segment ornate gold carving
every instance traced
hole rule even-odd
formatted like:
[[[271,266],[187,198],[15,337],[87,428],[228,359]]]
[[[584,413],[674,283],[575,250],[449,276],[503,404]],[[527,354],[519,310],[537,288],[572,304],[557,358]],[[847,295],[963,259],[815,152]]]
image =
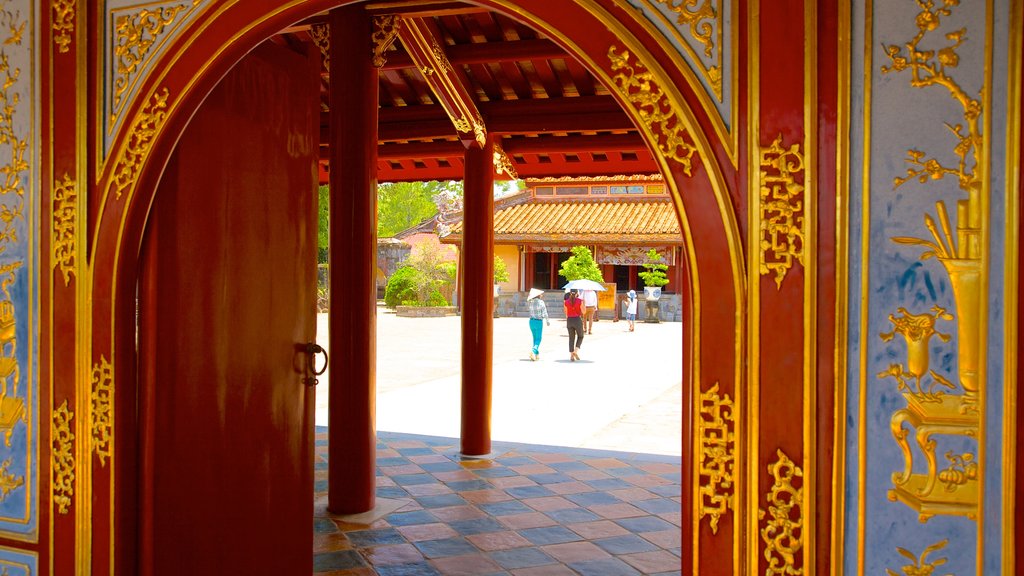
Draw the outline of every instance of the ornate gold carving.
[[[456,129],[460,132],[469,132],[471,128],[469,119],[464,116],[458,118],[450,117]]]
[[[936,484],[941,480],[936,461],[937,442],[932,437],[936,435],[954,435],[978,438],[979,420],[977,411],[964,411],[960,396],[949,395],[926,401],[922,396],[911,393],[903,393],[908,407],[894,412],[890,424],[892,434],[903,455],[904,463],[903,470],[892,473],[893,488],[886,493],[890,501],[899,501],[918,512],[920,522],[925,522],[936,514],[961,515],[972,518],[976,516],[978,491],[977,482],[966,483],[951,491],[934,491]],[[913,474],[913,462],[914,456],[908,440],[911,431],[902,427],[905,421],[916,430],[914,437],[927,465],[927,472],[923,474]],[[967,462],[963,462],[958,470],[956,463],[947,452],[947,458],[955,465],[943,472],[947,479],[954,479],[957,471],[968,474]]]
[[[805,225],[804,204],[804,159],[797,143],[787,148],[783,147],[781,133],[769,147],[760,149],[760,274],[764,275],[774,272],[777,288],[781,288],[782,281],[797,260],[803,266],[804,256]]]
[[[935,326],[938,319],[952,321],[954,317],[938,306],[932,306],[932,314],[913,315],[900,306],[897,311],[903,316],[899,317],[890,314],[889,319],[894,327],[892,332],[880,333],[880,338],[886,342],[892,340],[897,333],[904,337],[907,347],[907,365],[891,364],[888,370],[878,374],[878,378],[893,377],[898,381],[898,390],[907,391],[918,396],[921,402],[939,402],[945,391],[935,391],[936,385],[941,385],[949,389],[955,389],[955,385],[933,370],[929,370],[930,358],[929,340],[934,335],[944,342],[948,342],[952,336],[936,331]],[[927,390],[922,390],[921,383],[922,378],[926,373],[931,375],[932,383]],[[907,383],[908,377],[914,378],[916,390],[912,390]]]
[[[477,143],[483,148],[486,144],[486,130],[482,118],[479,116],[475,116],[472,121],[472,129]]]
[[[76,0],[52,0],[53,17],[52,26],[54,42],[58,47],[60,53],[68,53],[73,38],[76,4]]]
[[[394,42],[398,35],[401,22],[400,17],[395,15],[387,15],[383,16],[378,16],[373,18],[374,30],[372,34],[371,41],[373,45],[373,53],[372,64],[376,67],[382,67],[386,61],[384,54]]]
[[[322,62],[324,70],[330,72],[330,45],[329,41],[330,37],[329,31],[329,27],[325,24],[318,23],[311,26],[310,33],[311,38],[321,53],[322,57]]]
[[[73,452],[73,444],[75,437],[71,429],[71,422],[74,417],[74,413],[68,409],[67,400],[53,413],[52,447],[53,491],[53,502],[58,508],[59,513],[66,514],[69,510],[74,493],[75,463]]]
[[[943,485],[947,492],[954,492],[959,487],[978,479],[978,464],[974,459],[974,455],[970,453],[965,453],[961,455],[956,455],[951,451],[947,451],[945,457],[950,463],[949,467],[939,472],[938,479]]]
[[[431,50],[433,55],[442,74],[450,74],[454,72],[454,70],[444,51],[438,43],[436,39],[432,38],[432,43]]]
[[[945,34],[948,45],[938,49],[919,49],[918,45],[927,35],[940,27],[942,19],[952,15],[952,8],[958,3],[944,2],[937,8],[933,2],[917,2],[921,9],[916,18],[917,34],[905,44],[906,54],[899,45],[884,46],[891,65],[881,67],[882,73],[911,72],[910,85],[915,88],[942,87],[963,108],[962,123],[945,123],[955,141],[952,152],[959,159],[955,166],[946,166],[937,158],[915,149],[908,150],[906,161],[909,165],[906,177],[893,179],[895,189],[914,179],[922,184],[953,176],[966,198],[957,201],[957,235],[953,237],[945,201],[935,203],[942,233],[930,215],[925,214],[924,219],[933,240],[909,237],[894,237],[894,243],[925,246],[921,260],[936,256],[949,274],[957,306],[959,379],[967,400],[975,403],[981,387],[978,381],[981,289],[982,195],[986,178],[980,156],[986,136],[981,133],[982,101],[971,97],[949,73],[957,68],[960,60],[956,50],[966,41],[967,29],[959,29]]]
[[[904,576],[931,576],[938,567],[946,563],[947,559],[942,558],[926,563],[926,557],[930,554],[945,547],[949,541],[945,539],[925,548],[919,558],[904,548],[896,547],[899,554],[909,559],[914,564],[901,566],[901,570]],[[891,569],[887,569],[887,576],[901,576]]]
[[[0,502],[6,499],[10,492],[24,484],[24,476],[20,476],[13,474],[8,470],[13,463],[13,457],[9,457],[0,464]]]
[[[0,302],[0,430],[4,435],[4,445],[10,448],[14,429],[18,422],[27,421],[28,416],[25,409],[25,400],[17,394],[20,380],[20,368],[17,361],[16,318],[14,304],[9,292],[9,288],[16,278],[16,270],[22,266],[23,261],[16,261],[0,267],[0,275],[3,279],[0,283],[0,290],[3,294],[3,298]]]
[[[723,398],[718,394],[720,384],[716,382],[708,391],[701,393],[699,410],[701,415],[698,421],[701,454],[699,467],[700,501],[700,517],[710,516],[710,523],[713,533],[717,533],[719,518],[733,508],[735,452],[735,435],[734,404],[727,393]]]
[[[76,188],[76,183],[65,174],[54,190],[53,223],[52,239],[54,267],[60,269],[63,275],[66,287],[70,282],[70,277],[75,274],[77,220],[78,200]]]
[[[631,54],[627,51],[618,52],[614,45],[608,51],[612,71],[618,71],[612,78],[613,82],[623,98],[632,104],[637,111],[640,119],[657,139],[659,150],[669,158],[673,159],[681,164],[686,175],[691,175],[692,158],[697,149],[688,139],[688,135],[681,118],[661,89],[656,86],[653,74],[638,62],[635,66],[629,63]]]
[[[505,152],[498,144],[494,146],[493,161],[497,175],[506,174],[513,180],[518,180],[518,174],[512,161]]]
[[[677,24],[688,26],[691,36],[697,41],[704,46],[704,52],[705,56],[711,57],[714,50],[714,41],[713,37],[714,25],[709,21],[718,21],[713,0],[663,0],[656,0],[661,4],[665,5],[672,11],[678,14]]]
[[[172,25],[179,14],[189,8],[185,3],[180,5],[157,8],[153,10],[145,9],[135,13],[116,17],[114,26],[115,42],[113,53],[116,74],[114,80],[110,125],[113,126],[122,104],[122,99],[131,85],[131,77],[146,60],[150,50],[168,26]]]
[[[892,237],[894,243],[922,247],[921,260],[936,258],[948,274],[956,307],[957,383],[951,382],[933,371],[927,371],[938,384],[954,391],[958,383],[964,394],[934,393],[935,384],[923,391],[919,381],[928,368],[929,340],[937,319],[954,320],[942,308],[933,307],[934,315],[910,315],[901,309],[905,317],[893,320],[894,332],[881,334],[884,340],[903,333],[908,345],[908,367],[894,365],[879,377],[894,376],[899,383],[908,407],[894,411],[890,421],[891,432],[904,457],[903,470],[892,473],[893,488],[886,494],[891,501],[899,501],[918,512],[921,523],[940,513],[977,519],[981,471],[970,453],[959,455],[946,451],[950,466],[940,472],[936,461],[937,435],[967,436],[984,443],[984,432],[981,428],[977,405],[984,390],[979,378],[983,271],[981,266],[983,209],[982,202],[987,179],[981,155],[986,145],[982,131],[983,102],[969,95],[951,75],[959,65],[958,49],[968,38],[964,28],[943,33],[946,43],[928,41],[926,50],[918,48],[928,35],[940,29],[943,19],[951,16],[958,2],[946,0],[941,3],[919,0],[915,25],[918,31],[909,41],[896,45],[882,45],[890,63],[880,67],[883,74],[909,73],[911,88],[941,87],[962,109],[961,121],[944,123],[953,138],[952,156],[958,159],[953,165],[917,149],[908,149],[906,176],[893,179],[894,190],[911,182],[923,185],[953,177],[965,198],[956,201],[956,231],[954,235],[945,200],[936,201],[936,218],[926,212],[923,218],[927,237]],[[914,427],[916,442],[928,465],[926,474],[913,474],[913,456],[904,422]],[[908,375],[918,380],[915,392],[905,382]],[[949,341],[951,336],[939,334],[940,340]],[[934,490],[940,481],[945,490]]]
[[[791,461],[781,450],[777,449],[777,462],[768,466],[768,470],[774,479],[774,483],[770,492],[767,496],[768,510],[759,509],[759,519],[764,520],[770,516],[759,532],[765,545],[764,556],[768,563],[765,574],[797,575],[803,573],[802,566],[803,562],[802,555],[798,555],[803,545],[802,492],[802,479],[799,487],[794,486],[793,481],[797,478],[803,479],[802,470]]]
[[[112,366],[102,355],[99,363],[94,365],[92,372],[92,387],[91,396],[92,418],[92,436],[96,453],[102,466],[105,466],[106,459],[112,456],[111,442],[112,438],[112,383],[113,377]]]
[[[120,199],[122,192],[135,183],[142,164],[148,155],[154,136],[166,118],[169,90],[165,88],[160,92],[154,94],[150,103],[143,107],[137,115],[133,123],[129,134],[127,147],[122,157],[117,164],[111,185],[115,189],[117,198]]]

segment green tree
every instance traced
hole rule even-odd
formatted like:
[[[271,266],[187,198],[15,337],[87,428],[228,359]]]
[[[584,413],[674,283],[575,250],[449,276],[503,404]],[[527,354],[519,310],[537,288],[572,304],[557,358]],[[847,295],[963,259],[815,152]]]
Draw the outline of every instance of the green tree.
[[[436,301],[436,297],[431,298],[435,293],[440,296],[439,289],[446,284],[452,282],[453,278],[450,273],[450,268],[439,245],[432,243],[422,243],[415,249],[407,262],[417,273],[414,279],[418,302],[429,305],[444,305],[448,303],[438,304],[430,304],[431,300]]]
[[[646,286],[659,287],[669,284],[669,280],[664,272],[668,269],[668,265],[664,264],[662,256],[653,248],[647,252],[647,262],[641,266],[645,267],[645,272],[639,272],[638,275],[644,282]]]
[[[443,190],[453,190],[461,194],[461,182],[446,182],[430,181],[428,182],[397,182],[380,184],[377,191],[378,213],[377,232],[379,237],[390,237],[437,214],[438,210],[432,197]]]
[[[494,277],[494,283],[507,282],[511,279],[505,263],[503,259],[498,256],[494,256],[494,269],[493,273]]]
[[[410,266],[402,266],[393,273],[388,280],[385,290],[384,300],[386,306],[393,308],[406,301],[415,300],[417,296],[416,287],[416,279],[418,272]]]
[[[587,279],[599,282],[604,282],[603,276],[600,269],[588,248],[584,246],[576,246],[571,249],[572,255],[561,264],[559,275],[564,277],[568,281],[580,279]]]
[[[329,186],[325,185],[320,185],[318,191],[318,263],[328,263],[329,229]]]

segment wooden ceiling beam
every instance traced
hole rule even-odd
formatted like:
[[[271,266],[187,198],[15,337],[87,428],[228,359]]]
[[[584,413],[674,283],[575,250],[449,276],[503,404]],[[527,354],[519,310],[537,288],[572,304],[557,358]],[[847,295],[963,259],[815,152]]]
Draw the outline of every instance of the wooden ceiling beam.
[[[440,106],[444,109],[458,133],[468,142],[476,142],[481,148],[486,144],[487,131],[482,114],[478,109],[472,95],[449,60],[445,52],[444,43],[430,21],[418,18],[409,18],[403,17],[399,29],[398,36],[417,68],[421,71]]]
[[[544,39],[531,39],[527,40],[462,44],[446,46],[445,51],[452,65],[466,65],[496,63],[512,61],[543,60],[558,58],[571,58],[564,50],[552,41]],[[415,66],[410,55],[404,51],[392,51],[387,54],[387,61],[381,69],[391,69],[410,68]]]
[[[626,134],[602,135],[589,136],[577,135],[555,137],[543,137],[529,138],[517,137],[507,138],[502,141],[502,147],[508,155],[576,153],[596,153],[638,152],[646,150],[646,144],[638,133]],[[462,157],[465,148],[460,141],[438,141],[432,142],[385,143],[378,145],[378,159],[414,159]],[[325,145],[320,152],[323,158],[326,153]]]

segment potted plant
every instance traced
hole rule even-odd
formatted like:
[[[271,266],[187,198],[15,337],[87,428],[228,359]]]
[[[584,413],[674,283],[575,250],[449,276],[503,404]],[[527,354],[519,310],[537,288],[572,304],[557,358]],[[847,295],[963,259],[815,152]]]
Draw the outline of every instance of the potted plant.
[[[670,283],[665,272],[669,267],[662,262],[664,258],[653,248],[646,253],[647,262],[642,265],[645,271],[639,272],[639,276],[644,282],[645,306],[647,314],[645,322],[650,323],[656,323],[661,322],[658,315],[659,309],[659,300],[662,287]]]

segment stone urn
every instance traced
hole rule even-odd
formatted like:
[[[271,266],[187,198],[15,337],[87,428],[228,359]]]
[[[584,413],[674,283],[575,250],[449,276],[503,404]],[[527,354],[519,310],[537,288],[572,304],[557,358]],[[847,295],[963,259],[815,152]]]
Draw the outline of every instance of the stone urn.
[[[646,314],[645,323],[660,323],[659,312],[659,301],[661,294],[661,287],[651,286],[645,286],[644,289]]]

